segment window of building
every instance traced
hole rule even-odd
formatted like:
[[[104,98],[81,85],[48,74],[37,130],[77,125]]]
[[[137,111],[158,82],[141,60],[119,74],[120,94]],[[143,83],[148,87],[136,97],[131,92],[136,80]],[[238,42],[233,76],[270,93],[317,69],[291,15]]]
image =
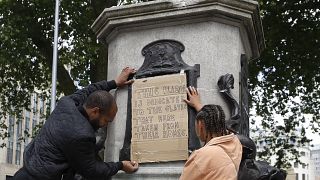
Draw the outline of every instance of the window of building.
[[[21,150],[21,143],[19,142],[17,142],[16,146],[16,150],[15,163],[16,165],[20,165]]]
[[[25,130],[28,131],[29,131],[30,121],[30,117],[25,117]]]
[[[302,180],[307,180],[305,178],[305,174],[302,174]]]
[[[46,113],[46,114],[50,114],[51,112],[50,111],[51,103],[51,99],[49,99],[51,98],[47,99],[46,104],[46,111],[45,109]]]
[[[13,142],[11,141],[8,142],[7,153],[7,163],[12,164],[13,162]]]
[[[19,141],[22,136],[22,121],[20,118],[17,122],[16,132],[17,130],[16,135],[16,141]]]
[[[14,120],[15,120],[14,116],[10,115],[9,117],[8,128],[9,126],[8,130],[9,136],[9,141],[11,139],[13,142],[14,130]]]
[[[304,151],[302,151],[301,154],[301,156],[305,156],[306,155]]]
[[[40,114],[43,115],[44,113],[44,106],[45,102],[44,102],[43,98],[40,98]]]
[[[30,119],[30,111],[27,111],[26,109],[25,113],[25,117],[29,117]]]
[[[298,162],[295,162],[294,164],[294,168],[298,168]]]
[[[302,168],[305,169],[306,167],[306,165],[304,164],[302,164]]]
[[[26,115],[25,120],[25,135],[26,133],[25,137],[24,141],[25,139],[25,146],[29,143],[29,139],[28,135],[32,132],[29,132],[30,128],[29,130],[30,124],[30,117],[27,117]]]
[[[33,99],[33,113],[36,114],[37,110],[37,94],[34,94]]]
[[[7,155],[7,163],[12,164],[13,158],[13,144],[14,138],[13,140],[14,136],[14,118],[15,120],[14,116],[10,115],[9,117],[8,126],[8,133],[9,137],[8,138]]]
[[[296,180],[299,180],[299,175],[300,174],[296,173]]]
[[[35,116],[34,115],[32,122],[32,129],[34,129],[37,124],[37,121]]]

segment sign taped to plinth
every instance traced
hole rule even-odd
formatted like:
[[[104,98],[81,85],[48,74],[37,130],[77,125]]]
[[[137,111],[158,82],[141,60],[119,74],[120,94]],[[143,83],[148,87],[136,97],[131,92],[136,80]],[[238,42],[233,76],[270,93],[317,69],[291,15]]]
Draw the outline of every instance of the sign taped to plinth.
[[[132,86],[132,128],[131,151],[131,160],[141,163],[152,162],[163,162],[185,160],[188,158],[188,112],[187,105],[183,100],[187,98],[186,89],[187,85],[186,80],[186,74],[173,74],[140,79],[135,80]]]

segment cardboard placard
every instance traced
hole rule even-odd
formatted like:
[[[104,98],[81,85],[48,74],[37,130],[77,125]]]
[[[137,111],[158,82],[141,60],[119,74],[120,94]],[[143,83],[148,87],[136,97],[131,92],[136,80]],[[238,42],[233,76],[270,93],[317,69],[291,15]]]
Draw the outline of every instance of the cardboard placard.
[[[164,162],[182,160],[186,160],[188,157],[188,116],[187,105],[183,100],[187,98],[186,89],[186,74],[173,74],[148,78],[136,79],[132,86],[132,129],[131,152],[131,160],[142,163],[151,162]]]

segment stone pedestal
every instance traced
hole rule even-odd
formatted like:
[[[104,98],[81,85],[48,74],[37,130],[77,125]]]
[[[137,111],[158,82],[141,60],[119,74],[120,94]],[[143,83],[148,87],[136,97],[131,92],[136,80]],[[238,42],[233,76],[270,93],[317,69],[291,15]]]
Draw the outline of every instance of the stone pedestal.
[[[184,163],[185,162],[171,162],[167,163],[161,163],[145,164],[141,164],[138,171],[134,174],[129,174],[129,175],[123,172],[119,172],[116,176],[113,177],[113,179],[125,180],[129,179],[136,180],[146,179],[155,180],[175,180],[179,179],[180,176],[183,169]]]
[[[183,61],[190,65],[200,64],[201,73],[197,83],[203,104],[221,104],[226,113],[226,120],[230,117],[230,109],[220,94],[217,83],[220,76],[229,73],[234,75],[234,88],[231,92],[240,105],[242,113],[246,116],[248,111],[246,101],[247,97],[246,78],[247,61],[258,57],[265,46],[261,23],[259,15],[258,2],[251,0],[175,0],[161,0],[150,2],[105,9],[93,24],[92,28],[101,42],[108,45],[108,76],[110,80],[120,73],[123,67],[130,66],[140,68],[144,60],[141,50],[148,44],[157,40],[168,39],[179,41],[186,47],[182,55]],[[125,135],[128,97],[128,88],[114,91],[119,109],[115,121],[109,125],[105,156],[105,161],[118,161],[120,149],[122,148]],[[182,170],[184,162],[170,162],[166,163],[143,164],[135,175],[127,175],[120,173],[113,179],[178,179]],[[248,119],[242,119],[241,132],[248,136]]]

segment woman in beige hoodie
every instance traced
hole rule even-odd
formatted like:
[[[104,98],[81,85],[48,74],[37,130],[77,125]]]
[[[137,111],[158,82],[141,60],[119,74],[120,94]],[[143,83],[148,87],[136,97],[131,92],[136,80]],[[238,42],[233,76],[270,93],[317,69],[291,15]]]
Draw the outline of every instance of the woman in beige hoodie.
[[[202,106],[198,92],[194,87],[190,87],[187,91],[190,100],[185,100],[187,104],[196,109],[198,113],[196,118],[195,125],[197,135],[201,141],[205,142],[205,146],[193,152],[185,164],[180,180],[237,180],[237,176],[242,154],[242,146],[237,136],[230,132],[226,129],[224,112],[220,105],[208,105]]]

